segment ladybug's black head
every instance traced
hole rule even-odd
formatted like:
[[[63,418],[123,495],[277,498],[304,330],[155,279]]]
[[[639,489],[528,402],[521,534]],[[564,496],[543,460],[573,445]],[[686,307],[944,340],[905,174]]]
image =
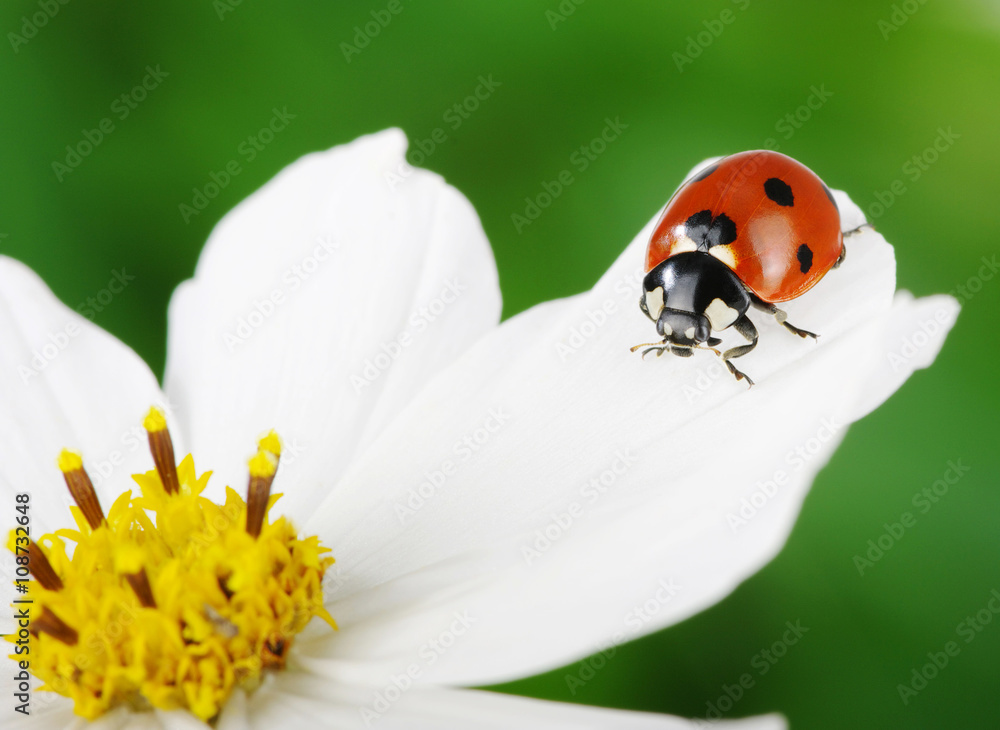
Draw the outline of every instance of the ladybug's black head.
[[[656,320],[657,332],[672,343],[677,345],[691,347],[700,345],[709,339],[711,328],[709,320],[705,315],[664,307]]]
[[[651,270],[644,279],[640,308],[656,325],[657,331],[672,353],[684,356],[690,355],[693,347],[718,345],[720,340],[711,336],[711,332],[725,330],[748,310],[750,299],[745,287],[733,271],[718,259],[705,252],[693,251],[678,254],[668,258]]]

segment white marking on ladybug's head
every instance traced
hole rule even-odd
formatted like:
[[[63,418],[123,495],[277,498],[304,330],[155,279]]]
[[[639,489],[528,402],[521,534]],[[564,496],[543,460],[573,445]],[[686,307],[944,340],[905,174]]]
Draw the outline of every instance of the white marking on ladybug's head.
[[[691,326],[685,330],[684,334],[686,338],[690,340],[694,339],[695,331],[695,327]]]
[[[730,268],[735,270],[736,266],[736,258],[734,250],[730,244],[714,246],[709,249],[709,253],[725,264]]]
[[[668,323],[664,322],[662,326],[663,328],[663,336],[667,337],[673,334],[672,328]]]
[[[645,296],[646,307],[649,317],[654,320],[657,320],[664,306],[664,291],[662,286],[658,286],[651,291],[646,291]]]
[[[714,298],[705,311],[705,315],[709,320],[713,330],[720,331],[732,325],[739,318],[739,312],[729,306],[719,298]]]

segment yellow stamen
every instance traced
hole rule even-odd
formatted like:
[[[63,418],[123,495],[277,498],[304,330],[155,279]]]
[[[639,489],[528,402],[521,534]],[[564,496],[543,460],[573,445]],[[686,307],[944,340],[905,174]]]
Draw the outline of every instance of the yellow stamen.
[[[270,451],[260,450],[249,462],[250,478],[248,488],[246,530],[249,535],[255,538],[259,536],[264,520],[270,495],[270,489],[275,476],[278,462],[277,456]]]
[[[266,450],[260,450],[254,457],[249,460],[248,464],[251,477],[265,479],[274,477],[277,469],[278,461],[274,453]]]
[[[105,518],[92,483],[82,464],[82,456],[65,448],[61,453],[57,462],[64,475],[64,479],[71,494],[87,521],[91,529],[95,530],[104,523]]]
[[[149,444],[156,468],[165,490],[169,495],[177,492],[179,488],[175,457],[172,441],[163,411],[154,406],[150,408],[142,424],[147,431]]]
[[[167,424],[164,412],[159,408],[152,406],[143,420],[143,428],[149,432],[165,430],[167,428]]]
[[[40,615],[31,620],[31,629],[36,636],[43,633],[48,634],[66,646],[75,646],[78,642],[78,633],[55,614],[48,607],[44,607]]]
[[[197,475],[190,455],[175,467],[178,488],[170,493],[160,468],[133,476],[142,494],[122,493],[105,516],[98,505],[96,526],[88,499],[74,495],[87,521],[79,518],[80,531],[60,530],[29,544],[29,563],[36,580],[29,583],[31,672],[44,681],[43,688],[72,698],[76,714],[92,720],[121,705],[167,710],[186,709],[207,723],[217,717],[233,689],[255,690],[266,671],[282,669],[296,636],[315,616],[337,628],[322,602],[322,578],[333,559],[315,536],[301,539],[284,517],[269,523],[270,489],[276,472],[280,443],[272,432],[261,440],[260,451],[250,462],[250,492],[246,501],[228,487],[224,504],[215,504],[202,496],[210,474]],[[65,450],[58,460],[72,492],[89,485],[80,455]],[[161,412],[151,411],[144,422],[150,434],[167,432]],[[66,541],[77,543],[68,551]]]
[[[51,564],[38,544],[33,541],[29,541],[28,558],[29,570],[35,578],[46,590],[57,591],[63,589],[63,584],[61,580],[54,570]]]
[[[63,449],[60,454],[57,462],[60,470],[65,473],[83,469],[82,456],[78,453],[67,449]]]
[[[258,444],[258,449],[272,453],[276,457],[280,457],[282,449],[281,441],[277,433],[273,429],[264,436],[259,439]]]
[[[137,572],[123,574],[127,581],[139,599],[141,605],[146,608],[156,608],[156,604],[148,578],[144,568],[140,568]]]

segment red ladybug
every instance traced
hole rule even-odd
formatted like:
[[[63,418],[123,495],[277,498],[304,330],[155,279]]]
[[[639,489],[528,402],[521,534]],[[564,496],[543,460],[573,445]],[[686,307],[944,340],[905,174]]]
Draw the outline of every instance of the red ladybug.
[[[845,250],[838,207],[829,189],[816,174],[800,163],[778,152],[760,150],[739,153],[723,158],[686,182],[673,196],[657,224],[648,244],[640,308],[655,324],[663,341],[631,348],[690,357],[694,348],[710,349],[720,356],[737,379],[754,383],[730,361],[751,352],[757,344],[758,331],[746,314],[751,305],[771,315],[788,330],[802,337],[817,337],[786,322],[786,314],[774,304],[795,299],[813,287],[831,268],[835,268],[844,260]],[[732,327],[750,342],[721,352],[713,348],[722,342],[710,334]]]

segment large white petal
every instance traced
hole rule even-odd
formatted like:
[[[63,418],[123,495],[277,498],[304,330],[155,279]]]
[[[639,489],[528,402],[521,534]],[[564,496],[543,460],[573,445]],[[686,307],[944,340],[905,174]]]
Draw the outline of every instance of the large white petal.
[[[292,727],[302,730],[329,728],[391,728],[442,730],[529,728],[535,729],[590,728],[686,730],[701,726],[697,722],[667,715],[614,710],[530,699],[495,693],[407,684],[405,675],[388,687],[367,687],[292,669],[268,678],[264,687],[249,697],[238,689],[227,702],[215,727],[219,730],[241,730]],[[34,693],[31,717],[13,717],[3,726],[12,730],[205,730],[209,726],[185,711],[132,713],[122,708],[90,723],[72,714],[70,702],[58,697],[60,710],[38,714],[38,699],[47,693]],[[724,721],[719,726],[739,730],[783,730],[787,725],[779,715],[768,715],[737,721]]]
[[[698,722],[665,715],[614,710],[530,699],[488,692],[423,686],[411,682],[405,674],[386,686],[366,687],[299,672],[288,672],[275,677],[266,689],[248,698],[243,716],[251,728],[262,730],[278,727],[294,727],[306,730],[321,728],[399,728],[407,730],[480,730],[518,728],[545,730],[595,728],[684,730],[699,726]],[[780,730],[787,725],[779,715],[768,715],[745,720],[720,723],[722,727],[743,730]]]
[[[130,475],[153,467],[141,421],[151,404],[167,405],[153,374],[135,351],[60,302],[31,269],[12,259],[0,256],[0,469],[0,528],[5,540],[14,519],[15,494],[30,493],[30,531],[36,538],[46,531],[74,525],[68,506],[73,503],[55,460],[64,446],[81,452],[105,510],[123,490],[135,487]],[[12,583],[12,557],[3,549],[1,603],[8,606]]]
[[[528,728],[534,730],[604,729],[611,730],[690,730],[705,726],[704,722],[660,714],[617,710],[538,700],[473,690],[422,687],[407,694],[400,700],[398,709],[391,709],[379,721],[379,726],[389,728],[438,730],[442,729],[505,730],[512,728]],[[711,723],[728,730],[782,730],[788,726],[780,715],[767,715],[739,720]]]
[[[280,511],[298,518],[308,513],[322,491],[429,379],[499,321],[500,299],[493,256],[477,217],[467,200],[433,173],[404,167],[405,137],[397,130],[390,130],[296,161],[226,216],[212,232],[193,279],[180,286],[171,302],[166,389],[176,403],[199,465],[216,470],[214,495],[227,483],[240,487],[246,478],[245,462],[260,432],[275,427],[287,443],[275,489],[285,492]]]
[[[852,237],[846,263],[807,295],[787,306],[792,322],[823,335],[819,343],[800,340],[757,315],[762,344],[740,364],[759,383],[750,392],[710,356],[640,361],[627,347],[650,337],[653,327],[638,311],[638,274],[649,225],[589,294],[513,319],[430,384],[351,469],[306,528],[322,535],[338,559],[337,583],[329,593],[343,632],[304,651],[327,671],[339,664],[376,682],[421,655],[426,644],[448,630],[454,612],[467,612],[478,622],[427,668],[428,681],[478,684],[537,672],[679,620],[719,599],[773,556],[786,538],[808,485],[852,422],[886,399],[913,370],[931,362],[956,316],[956,303],[945,297],[913,301],[903,294],[892,306],[895,277],[892,248],[875,232]],[[784,484],[749,523],[736,529],[727,518],[782,470]],[[555,530],[575,503],[573,523],[529,566],[523,551],[545,529]],[[676,583],[681,588],[635,629],[633,610],[662,595],[660,579]],[[443,471],[446,461],[455,463],[451,474],[422,501],[411,496],[427,472]],[[860,212],[839,193],[846,229],[858,225]],[[603,493],[589,483],[617,465],[621,472]],[[498,408],[508,417],[495,433],[479,432]],[[465,460],[453,447],[469,435],[476,450]],[[797,448],[805,448],[809,457],[794,461]],[[532,334],[519,341],[510,331]]]

